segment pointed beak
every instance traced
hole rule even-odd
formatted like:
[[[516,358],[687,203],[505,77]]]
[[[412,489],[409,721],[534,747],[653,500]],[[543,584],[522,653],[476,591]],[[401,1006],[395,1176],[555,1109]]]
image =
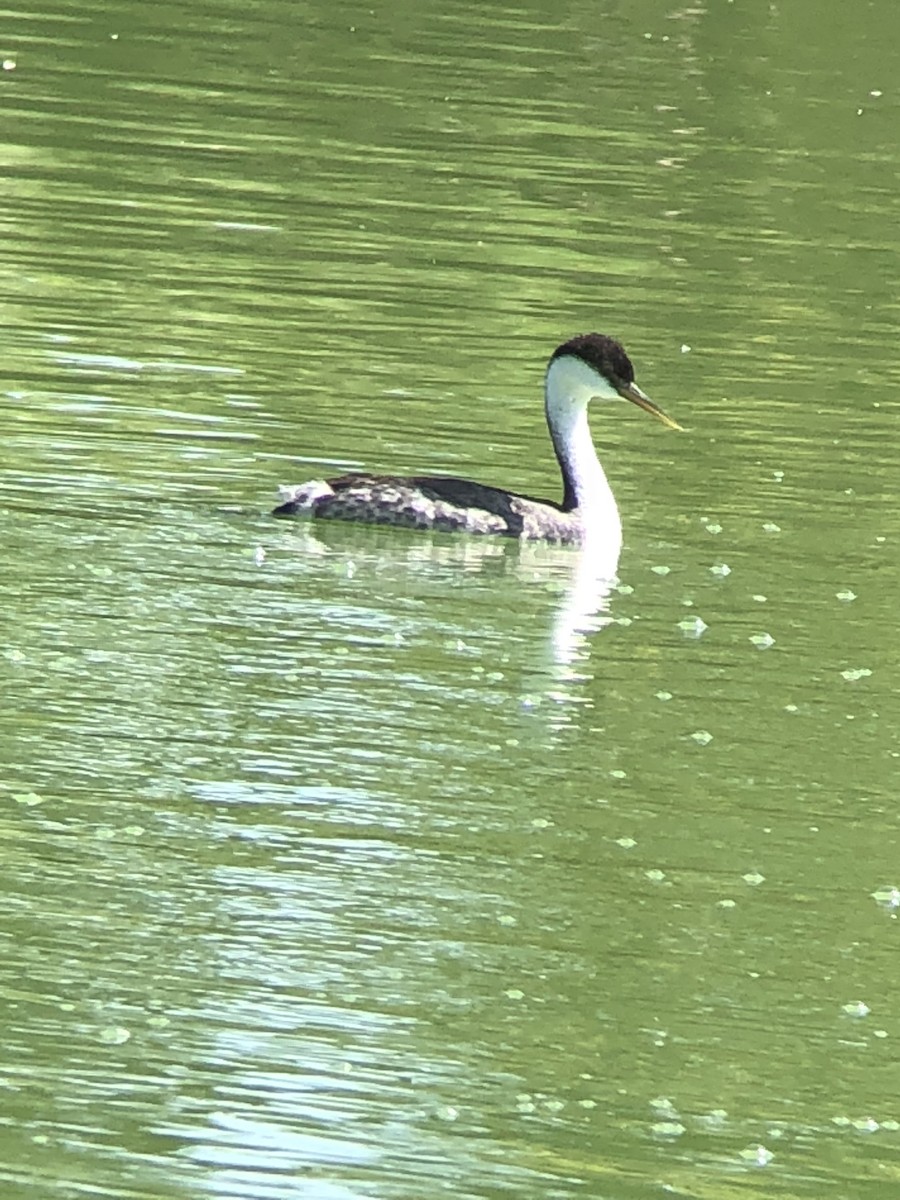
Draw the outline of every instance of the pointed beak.
[[[619,395],[635,404],[644,410],[653,415],[668,427],[676,430],[683,431],[682,427],[670,417],[641,390],[634,382],[618,387]]]

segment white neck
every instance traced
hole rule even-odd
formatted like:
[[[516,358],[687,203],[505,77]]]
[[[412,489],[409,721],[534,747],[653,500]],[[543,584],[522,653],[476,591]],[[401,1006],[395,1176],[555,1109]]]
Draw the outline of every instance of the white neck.
[[[587,416],[587,408],[591,399],[619,399],[618,394],[609,382],[578,357],[563,356],[552,361],[547,372],[545,384],[545,408],[547,421],[565,485],[564,508],[577,510],[584,523],[586,534],[598,531],[606,538],[621,537],[621,525],[614,497],[594,447]]]

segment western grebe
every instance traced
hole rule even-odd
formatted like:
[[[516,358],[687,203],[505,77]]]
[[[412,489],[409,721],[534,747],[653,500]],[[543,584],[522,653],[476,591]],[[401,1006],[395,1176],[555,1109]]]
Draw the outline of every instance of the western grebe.
[[[380,476],[356,472],[325,480],[314,480],[283,490],[283,502],[273,511],[276,516],[301,515],[425,529],[501,535],[566,543],[582,543],[601,538],[608,549],[621,541],[621,524],[615,500],[592,441],[587,416],[589,401],[627,399],[676,430],[681,428],[636,385],[631,361],[620,343],[607,335],[591,333],[574,337],[558,347],[550,358],[545,377],[545,415],[565,488],[561,505],[451,476]]]

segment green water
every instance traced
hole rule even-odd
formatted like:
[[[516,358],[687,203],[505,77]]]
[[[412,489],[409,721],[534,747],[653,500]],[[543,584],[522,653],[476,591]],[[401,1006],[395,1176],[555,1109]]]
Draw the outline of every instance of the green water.
[[[8,13],[2,36],[4,383],[0,397],[1,863],[0,1178],[4,1199],[211,1197],[288,1200],[466,1198],[885,1197],[900,1176],[895,953],[898,779],[896,432],[898,13],[886,0],[869,5],[549,6],[118,3]],[[618,586],[599,591],[573,551],[336,525],[313,529],[268,518],[276,487],[336,468],[456,473],[543,496],[559,494],[539,401],[543,364],[558,341],[590,328],[622,337],[644,388],[687,429],[678,436],[621,405],[593,421],[626,528]]]

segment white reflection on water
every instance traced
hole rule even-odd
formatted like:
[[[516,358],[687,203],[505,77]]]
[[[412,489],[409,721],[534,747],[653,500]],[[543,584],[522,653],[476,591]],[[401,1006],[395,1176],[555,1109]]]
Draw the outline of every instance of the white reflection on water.
[[[610,593],[615,582],[619,556],[618,545],[613,549],[590,541],[572,553],[573,563],[565,596],[556,613],[553,630],[554,660],[559,667],[568,667],[577,662],[583,663],[589,655],[587,635],[598,631],[610,623],[609,601]],[[570,678],[584,678],[573,673]]]
[[[112,371],[171,371],[236,376],[241,376],[245,373],[240,369],[220,365],[194,363],[186,361],[144,361],[118,355],[103,354],[68,351],[66,352],[48,352],[48,356],[63,365],[92,370]]]

